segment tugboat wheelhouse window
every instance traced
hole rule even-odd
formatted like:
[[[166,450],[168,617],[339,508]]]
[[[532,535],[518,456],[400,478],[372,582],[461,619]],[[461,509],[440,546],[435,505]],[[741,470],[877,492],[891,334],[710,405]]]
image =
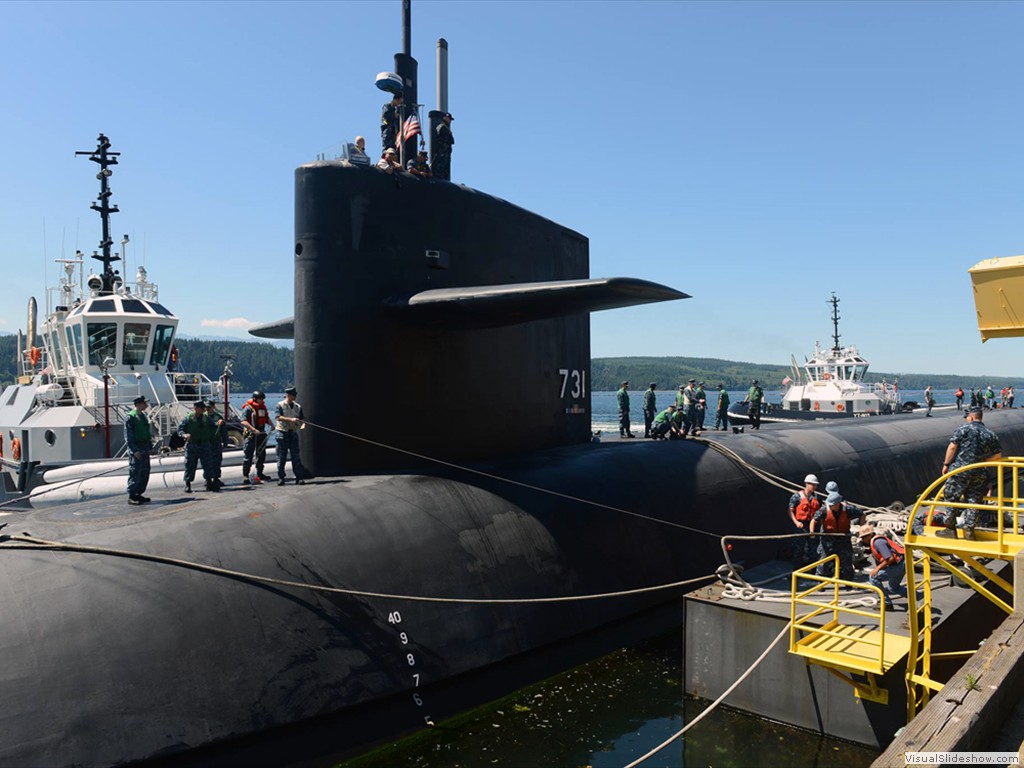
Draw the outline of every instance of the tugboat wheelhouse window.
[[[50,362],[51,369],[54,363],[57,370],[64,369],[64,364],[62,350],[60,344],[60,339],[58,331],[54,328],[50,335],[50,345],[53,358]]]
[[[72,330],[74,334],[74,340],[73,347],[75,351],[75,356],[79,364],[84,359],[82,341],[82,325],[77,323],[69,329],[69,334]]]
[[[167,361],[167,357],[172,343],[174,327],[169,325],[157,325],[154,341],[153,349],[150,361],[150,365],[165,365]]]
[[[81,365],[81,358],[78,347],[76,347],[72,326],[65,326],[68,348],[68,363],[70,367],[77,367]]]
[[[149,314],[148,309],[144,302],[134,299],[122,298],[121,302],[124,312],[129,313]]]
[[[88,358],[91,365],[100,366],[106,358],[116,355],[117,323],[109,322],[104,323],[88,323],[87,327],[88,341]]]
[[[141,365],[145,363],[145,353],[148,346],[151,329],[151,325],[147,323],[125,323],[124,330],[122,364],[127,365]]]
[[[171,316],[171,312],[163,306],[157,302],[153,301],[150,302],[150,306],[156,314],[160,314],[168,316]]]
[[[113,299],[103,299],[101,300],[94,300],[88,309],[92,312],[115,312],[116,310]]]

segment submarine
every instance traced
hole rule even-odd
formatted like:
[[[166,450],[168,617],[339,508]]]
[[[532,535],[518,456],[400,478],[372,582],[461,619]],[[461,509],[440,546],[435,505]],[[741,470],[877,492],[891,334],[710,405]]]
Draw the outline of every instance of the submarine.
[[[125,498],[76,503],[0,517],[0,587],[5,613],[0,629],[0,763],[11,765],[109,766],[143,762],[216,763],[216,748],[329,717],[338,748],[433,725],[453,707],[450,690],[585,636],[633,632],[641,617],[675,606],[690,579],[711,579],[722,560],[720,536],[788,534],[787,489],[768,486],[755,469],[797,483],[809,471],[839,482],[849,498],[865,507],[912,500],[936,477],[956,417],[781,426],[709,440],[593,442],[590,430],[589,312],[686,297],[680,290],[630,278],[590,278],[586,237],[497,197],[445,180],[394,179],[371,167],[340,159],[303,164],[295,173],[295,316],[254,329],[263,337],[295,337],[297,393],[307,419],[301,437],[303,459],[316,477],[284,488],[230,485],[217,495],[155,491],[153,504],[129,508]],[[985,415],[1009,456],[1024,451],[1024,414],[1014,410]],[[775,554],[767,542],[743,542],[732,557],[752,563]],[[396,56],[396,72],[411,90],[416,65],[407,48]]]

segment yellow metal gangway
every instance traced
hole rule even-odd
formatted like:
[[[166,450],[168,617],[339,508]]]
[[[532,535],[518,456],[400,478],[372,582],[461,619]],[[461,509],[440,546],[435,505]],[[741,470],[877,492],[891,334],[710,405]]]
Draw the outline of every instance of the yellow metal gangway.
[[[909,566],[920,553],[921,581],[929,594],[933,564],[957,578],[1009,614],[1013,611],[1014,586],[986,566],[992,560],[1012,561],[1024,546],[1024,535],[1020,532],[1024,514],[1021,483],[1024,457],[1008,457],[999,460],[979,463],[959,468],[944,475],[931,484],[920,497],[911,511],[911,522],[922,511],[925,517],[923,533],[916,535],[909,529],[905,539],[908,587],[908,610],[910,614],[911,645],[906,678],[908,693],[908,722],[927,704],[932,691],[939,691],[945,683],[932,678],[931,661],[938,658],[969,657],[977,648],[939,653],[932,653],[932,612],[929,604],[918,604],[915,599],[916,569]],[[942,496],[947,480],[960,474],[983,469],[993,479],[989,494],[978,503],[947,499]],[[956,514],[971,508],[978,510],[977,526],[972,539],[964,539],[964,531],[934,524],[935,512]],[[948,560],[948,555],[960,558],[969,570],[965,570]]]
[[[929,700],[931,692],[942,689],[944,682],[932,678],[932,659],[971,656],[977,648],[939,653],[932,652],[932,565],[937,565],[987,598],[1009,614],[1013,611],[1014,586],[986,566],[993,559],[1011,561],[1024,547],[1024,501],[1021,484],[1024,457],[1011,457],[962,467],[938,478],[923,492],[911,511],[910,522],[922,511],[925,519],[923,533],[916,535],[909,529],[905,538],[909,637],[886,631],[887,615],[881,590],[868,584],[839,580],[839,557],[834,555],[793,572],[790,652],[821,666],[853,686],[858,697],[886,704],[889,692],[879,687],[876,675],[883,675],[906,658],[906,682],[908,693],[908,723]],[[977,503],[943,498],[943,491],[949,478],[978,469],[994,475],[989,494]],[[973,539],[963,539],[963,531],[952,531],[932,518],[937,513],[955,515],[971,507],[980,511]],[[879,608],[855,607],[857,593],[877,596]],[[814,573],[821,563],[834,575],[821,577]],[[948,560],[953,555],[963,561],[965,568]],[[850,590],[840,598],[840,586]],[[811,610],[798,616],[800,606]],[[867,682],[855,679],[854,675],[864,675]],[[799,581],[812,583],[801,590]],[[915,565],[923,571],[918,578]]]
[[[840,580],[839,575],[839,559],[836,554],[795,571],[792,575],[792,590],[790,652],[819,665],[854,687],[857,697],[884,704],[888,704],[888,691],[878,685],[877,675],[882,675],[901,662],[908,654],[910,642],[906,636],[885,632],[886,610],[881,590],[869,584]],[[857,597],[870,596],[877,597],[878,609],[865,607]],[[819,565],[825,565],[824,570],[832,570],[834,576],[819,576],[815,572]],[[800,590],[800,580],[810,581],[812,585]],[[809,612],[797,615],[798,606],[810,608]],[[840,598],[840,587],[846,587],[851,591]],[[864,675],[866,682],[854,676]],[[826,617],[823,625],[819,617]]]

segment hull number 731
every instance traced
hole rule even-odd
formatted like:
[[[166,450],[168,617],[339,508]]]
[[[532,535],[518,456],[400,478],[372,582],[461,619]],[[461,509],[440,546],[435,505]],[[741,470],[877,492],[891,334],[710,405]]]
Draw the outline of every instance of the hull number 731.
[[[566,396],[566,391],[569,386],[571,380],[571,389],[569,392],[570,397],[574,399],[582,398],[586,396],[586,371],[575,369],[571,370],[567,369],[559,369],[559,372],[562,377],[561,394],[560,396],[563,400]]]

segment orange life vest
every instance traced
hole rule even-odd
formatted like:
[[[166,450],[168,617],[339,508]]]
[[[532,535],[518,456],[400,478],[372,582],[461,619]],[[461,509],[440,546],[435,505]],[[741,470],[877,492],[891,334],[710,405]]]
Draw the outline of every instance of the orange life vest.
[[[826,513],[822,522],[822,532],[833,533],[850,533],[850,518],[847,510],[845,504],[843,504],[838,516],[834,515],[831,509],[826,510]]]
[[[794,508],[794,515],[797,521],[804,522],[811,520],[816,512],[821,506],[820,500],[813,494],[809,499],[804,491],[800,491],[801,502]]]
[[[905,557],[905,550],[903,546],[894,540],[884,535],[876,535],[871,539],[870,546],[871,552],[877,563],[884,562],[885,558],[882,557],[876,547],[876,541],[879,539],[885,539],[888,545],[897,557],[897,563],[902,562]]]
[[[245,403],[243,407],[250,407],[254,410],[250,422],[253,426],[262,431],[263,427],[269,423],[269,412],[265,404],[260,404],[251,399]]]

